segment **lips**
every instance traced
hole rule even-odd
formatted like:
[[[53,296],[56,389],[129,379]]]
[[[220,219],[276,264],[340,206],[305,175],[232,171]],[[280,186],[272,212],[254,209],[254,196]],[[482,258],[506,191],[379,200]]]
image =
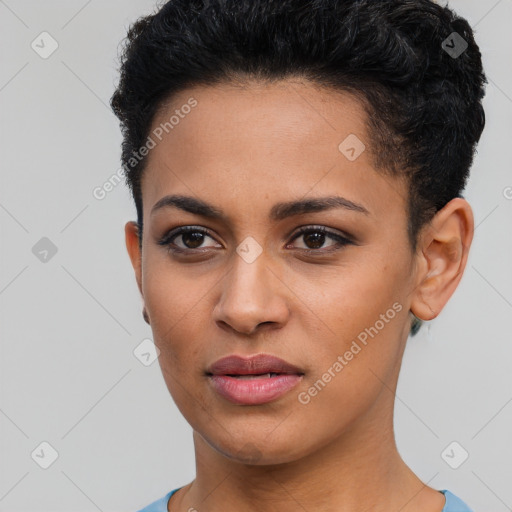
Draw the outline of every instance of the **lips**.
[[[207,374],[214,375],[242,376],[253,375],[278,374],[296,374],[301,375],[305,373],[299,368],[277,357],[265,354],[258,354],[251,357],[244,357],[236,355],[227,356],[218,360],[208,368]]]
[[[260,405],[278,399],[292,389],[302,380],[304,373],[300,368],[274,356],[259,354],[248,358],[235,355],[222,358],[209,367],[206,373],[213,388],[219,395],[232,403],[239,405]]]

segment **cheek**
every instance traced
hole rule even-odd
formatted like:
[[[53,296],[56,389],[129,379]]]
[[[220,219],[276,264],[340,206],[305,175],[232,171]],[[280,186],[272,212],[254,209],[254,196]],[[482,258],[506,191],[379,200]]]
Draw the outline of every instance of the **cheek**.
[[[160,358],[168,367],[174,367],[178,370],[185,368],[200,350],[198,343],[205,336],[200,334],[204,329],[209,317],[204,310],[207,304],[208,296],[208,290],[213,286],[213,281],[209,284],[210,279],[193,278],[178,266],[157,260],[151,261],[148,257],[147,270],[143,270],[143,287],[144,301],[148,310],[155,343],[162,353]]]
[[[298,391],[299,410],[311,438],[321,440],[346,430],[351,424],[364,416],[376,403],[389,404],[393,394],[386,391],[386,387],[393,388],[393,383],[399,370],[403,345],[401,338],[402,327],[406,314],[404,308],[397,302],[392,303],[386,300],[373,302],[358,300],[359,310],[352,309],[351,314],[344,315],[342,305],[339,310],[337,322],[331,328],[337,333],[323,340],[318,340],[310,355],[311,372]],[[381,312],[384,316],[384,321],[380,316]]]
[[[159,362],[163,377],[169,392],[181,413],[194,428],[198,427],[197,418],[201,416],[201,411],[210,409],[204,389],[204,366],[202,358],[205,352],[205,341],[208,328],[208,296],[204,291],[208,289],[198,280],[190,279],[168,269],[163,273],[154,272],[148,277],[145,287],[145,300],[151,319],[151,326],[155,344],[160,351]]]
[[[314,297],[306,311],[311,320],[311,339],[314,325],[321,330],[315,330],[314,350],[307,348],[312,374],[307,382],[309,386],[320,379],[317,387],[322,398],[319,403],[339,395],[344,407],[353,408],[366,392],[372,396],[381,385],[378,377],[384,380],[392,378],[403,349],[403,325],[408,321],[406,308],[403,303],[407,293],[406,288],[407,278],[400,269],[403,265],[393,265],[375,258],[371,263],[363,261],[349,269],[341,269],[327,278],[309,287],[307,296]],[[324,383],[330,389],[329,394],[323,391]]]
[[[367,250],[365,255],[348,265],[330,270],[324,273],[319,272],[319,277],[308,281],[306,289],[301,294],[304,298],[308,298],[310,315],[317,319],[317,324],[323,327],[330,340],[334,342],[335,348],[341,348],[337,345],[349,342],[363,330],[372,326],[381,319],[381,315],[385,315],[386,331],[391,331],[388,327],[389,323],[399,324],[402,317],[397,315],[407,294],[407,284],[410,277],[401,270],[406,267],[406,261],[397,260],[392,263]],[[376,328],[381,331],[381,321]],[[393,307],[396,302],[400,305]]]

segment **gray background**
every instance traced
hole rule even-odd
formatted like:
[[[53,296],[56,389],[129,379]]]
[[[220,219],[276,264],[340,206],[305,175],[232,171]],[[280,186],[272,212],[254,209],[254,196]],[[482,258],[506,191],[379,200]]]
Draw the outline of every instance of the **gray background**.
[[[117,77],[117,48],[130,22],[154,10],[154,0],[62,1],[0,0],[0,105],[1,111],[0,264],[0,431],[0,511],[134,511],[195,478],[191,431],[167,392],[157,361],[145,367],[132,351],[152,332],[141,316],[141,302],[124,243],[123,223],[136,217],[128,191],[122,182],[99,201],[92,193],[118,171],[121,139],[117,121],[107,106]],[[510,142],[512,115],[511,37],[512,1],[451,0],[448,4],[468,20],[476,32],[489,82],[485,102],[487,126],[481,139],[466,196],[473,207],[477,227],[469,262],[461,284],[440,316],[408,343],[396,400],[396,439],[401,454],[417,475],[434,488],[448,489],[464,498],[476,511],[497,512],[512,510],[511,463],[512,387],[510,322],[512,318],[512,183]],[[455,440],[470,456],[457,470],[450,467],[440,454]],[[45,30],[58,42],[58,49],[45,60],[30,45]],[[45,236],[58,250],[44,262],[33,248]],[[39,467],[50,455],[44,440],[58,452],[58,458],[47,470]],[[449,452],[452,464],[461,458],[461,448]]]

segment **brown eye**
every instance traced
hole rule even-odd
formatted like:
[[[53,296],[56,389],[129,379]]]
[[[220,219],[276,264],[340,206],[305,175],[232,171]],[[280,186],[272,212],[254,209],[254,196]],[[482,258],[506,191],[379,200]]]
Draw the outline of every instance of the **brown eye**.
[[[157,242],[160,245],[169,247],[170,250],[185,252],[188,250],[192,251],[196,249],[203,249],[202,245],[207,238],[214,240],[205,229],[192,226],[184,226],[170,232]],[[181,236],[181,245],[175,242],[175,240],[179,240]]]
[[[196,231],[194,232],[187,232],[180,235],[184,245],[185,245],[185,248],[195,249],[200,247],[203,242],[206,235],[200,232]]]
[[[308,248],[313,249],[318,249],[322,247],[328,237],[324,233],[318,232],[307,232],[302,235],[304,241]]]
[[[305,247],[299,247],[297,248],[313,252],[330,252],[331,248],[328,251],[320,250],[329,239],[335,242],[326,247],[341,247],[345,245],[352,244],[353,242],[347,238],[337,233],[327,230],[324,226],[310,227],[303,228],[294,236],[293,241],[301,237],[304,241]]]

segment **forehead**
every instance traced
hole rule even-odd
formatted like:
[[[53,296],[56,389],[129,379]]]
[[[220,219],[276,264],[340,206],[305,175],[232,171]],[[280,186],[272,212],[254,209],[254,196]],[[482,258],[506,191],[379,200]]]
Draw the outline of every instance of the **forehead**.
[[[326,147],[337,150],[337,141],[348,129],[369,143],[365,128],[366,115],[360,102],[351,94],[318,87],[310,82],[296,79],[288,79],[272,83],[253,82],[245,84],[224,84],[191,88],[181,92],[165,103],[153,121],[152,129],[157,129],[181,110],[191,110],[188,114],[182,115],[179,121],[168,133],[163,134],[164,138],[173,138],[176,146],[194,146],[195,152],[191,156],[196,160],[204,155],[221,154],[225,158],[231,155],[239,160],[245,156],[239,149],[260,149],[259,154],[263,157],[270,151],[283,155],[295,155],[317,147],[320,152]],[[193,109],[184,108],[193,99],[198,103]]]
[[[148,155],[147,165],[142,182],[144,215],[148,214],[153,204],[166,194],[177,193],[200,196],[215,203],[215,198],[227,201],[234,195],[241,201],[256,201],[258,193],[283,200],[315,193],[322,195],[336,188],[353,196],[364,193],[365,203],[377,210],[379,206],[385,206],[383,194],[388,194],[390,178],[384,178],[373,169],[370,154],[372,143],[366,131],[366,113],[360,101],[351,94],[330,90],[300,80],[285,80],[275,83],[228,84],[188,88],[169,100],[154,118],[150,135],[156,143]],[[354,159],[347,159],[346,140],[361,154]],[[153,134],[161,132],[161,141]],[[396,182],[391,185],[398,191]]]

